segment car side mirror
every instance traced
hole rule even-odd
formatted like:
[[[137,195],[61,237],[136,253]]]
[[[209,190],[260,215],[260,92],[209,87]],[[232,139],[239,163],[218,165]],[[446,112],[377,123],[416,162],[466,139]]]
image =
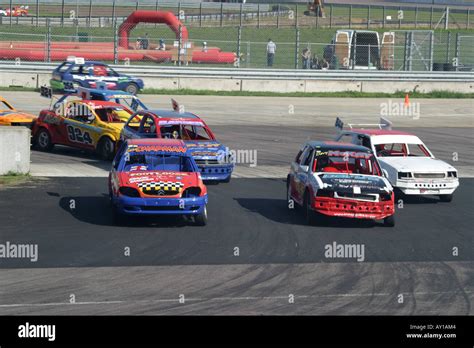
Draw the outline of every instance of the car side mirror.
[[[301,171],[306,172],[310,171],[309,170],[309,166],[307,165],[300,165],[300,167]]]
[[[389,177],[388,172],[386,169],[382,169],[382,174],[383,172],[384,177],[388,178]]]

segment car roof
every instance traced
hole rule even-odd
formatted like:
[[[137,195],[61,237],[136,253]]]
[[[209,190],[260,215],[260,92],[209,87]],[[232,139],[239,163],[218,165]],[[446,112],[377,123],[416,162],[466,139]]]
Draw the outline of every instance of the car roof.
[[[177,118],[200,119],[197,115],[188,112],[184,112],[182,113],[172,110],[161,110],[153,109],[151,110],[147,110],[147,112],[153,114],[159,118],[168,118],[173,119]]]
[[[373,152],[371,150],[363,146],[356,145],[349,143],[344,143],[332,141],[311,141],[306,144],[314,148],[316,148],[324,150],[334,150],[345,151],[343,150],[352,151],[357,151],[362,152],[369,153]]]
[[[377,129],[351,129],[350,132],[372,136],[383,135],[415,135],[410,133],[397,130]]]
[[[69,63],[75,65],[80,65],[91,64],[98,65],[107,66],[107,64],[99,61],[92,61],[86,60],[85,59],[84,64],[78,64],[74,61],[65,61],[65,63]]]
[[[126,108],[122,105],[114,102],[109,101],[93,100],[73,100],[70,102],[76,102],[86,104],[94,108],[114,107],[119,107]]]
[[[132,94],[124,91],[116,90],[111,90],[93,89],[89,89],[89,93],[94,94],[99,94],[108,96],[112,95],[113,96],[123,96],[136,97]]]
[[[150,146],[186,146],[185,142],[183,140],[179,139],[173,139],[151,138],[142,138],[140,139],[128,139],[127,142],[129,145]]]

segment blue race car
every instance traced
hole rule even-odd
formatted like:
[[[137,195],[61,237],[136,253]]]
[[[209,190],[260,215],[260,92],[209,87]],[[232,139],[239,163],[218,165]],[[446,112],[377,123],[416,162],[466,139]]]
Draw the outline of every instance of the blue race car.
[[[128,119],[121,133],[120,142],[130,139],[151,138],[160,138],[179,139],[183,140],[200,169],[203,180],[207,181],[224,182],[229,182],[234,168],[234,164],[235,160],[232,155],[231,151],[217,140],[212,132],[205,122],[196,115],[188,112],[182,112],[166,110],[143,110],[137,112]]]
[[[121,223],[126,216],[135,215],[186,215],[194,217],[194,222],[198,225],[207,225],[207,206],[208,200],[207,189],[203,182],[198,168],[189,151],[183,141],[172,139],[137,139],[124,142],[115,157],[109,177],[109,193],[116,222]]]
[[[73,91],[78,87],[96,88],[98,83],[106,83],[107,89],[122,90],[132,94],[137,94],[140,90],[144,88],[144,84],[143,80],[130,76],[118,73],[106,64],[101,62],[93,61],[86,61],[82,58],[74,58],[62,63],[53,71],[50,82],[52,89],[60,91]]]

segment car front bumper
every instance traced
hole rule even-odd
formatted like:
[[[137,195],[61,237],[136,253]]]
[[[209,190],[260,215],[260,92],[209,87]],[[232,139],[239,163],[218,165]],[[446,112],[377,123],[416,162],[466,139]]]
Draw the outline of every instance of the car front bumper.
[[[328,216],[362,219],[371,219],[376,220],[383,219],[394,214],[394,202],[392,201],[373,202],[325,197],[316,197],[313,202],[312,206],[315,211]]]
[[[202,213],[208,201],[207,193],[205,196],[190,198],[135,198],[123,196],[122,195],[113,199],[113,203],[116,207],[119,213],[130,215],[196,215]]]
[[[453,180],[419,180],[398,180],[394,186],[407,195],[447,195],[452,194],[456,190],[459,185],[459,179]]]

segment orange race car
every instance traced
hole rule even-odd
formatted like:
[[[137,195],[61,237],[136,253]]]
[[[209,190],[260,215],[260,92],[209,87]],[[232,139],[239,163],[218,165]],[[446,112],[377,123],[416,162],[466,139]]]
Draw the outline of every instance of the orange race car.
[[[37,116],[20,111],[16,109],[2,97],[0,95],[0,126],[25,126],[31,128],[34,121],[36,120]]]
[[[11,9],[7,9],[5,10],[6,16],[19,17],[23,17],[28,15],[28,12],[29,6],[20,6],[18,7],[14,7]]]

